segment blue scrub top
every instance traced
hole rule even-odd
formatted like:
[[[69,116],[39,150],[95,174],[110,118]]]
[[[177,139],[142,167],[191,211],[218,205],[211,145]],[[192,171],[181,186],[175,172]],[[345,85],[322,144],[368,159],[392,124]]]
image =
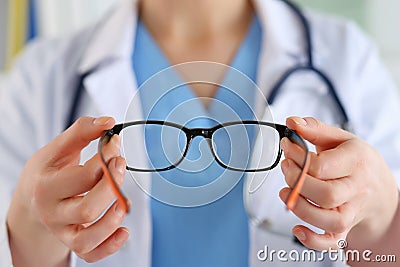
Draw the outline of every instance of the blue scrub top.
[[[152,228],[152,267],[171,267],[236,266],[241,267],[248,266],[248,254],[249,244],[248,221],[243,202],[243,173],[226,170],[216,163],[203,137],[196,137],[190,147],[187,156],[188,161],[181,164],[187,165],[189,169],[176,168],[165,172],[153,173],[152,182],[152,192],[156,195],[168,194],[160,181],[162,179],[179,186],[194,187],[210,184],[222,175],[226,179],[237,179],[237,184],[226,194],[217,200],[202,206],[192,207],[181,207],[167,204],[153,198],[151,200]],[[254,104],[255,88],[246,86],[238,86],[233,90],[229,88],[219,87],[214,100],[206,110],[204,106],[187,85],[180,86],[174,89],[157,87],[153,88],[139,88],[143,83],[153,75],[170,66],[169,62],[162,51],[144,25],[138,20],[134,53],[132,57],[132,62],[138,85],[142,108],[145,119],[166,120],[182,124],[188,127],[210,127],[222,122],[237,120],[254,119],[253,108]],[[262,36],[260,23],[255,15],[247,34],[232,61],[231,66],[248,76],[251,80],[256,81],[259,54]],[[146,140],[146,144],[157,145],[157,140]],[[151,155],[151,161],[163,160],[155,155]],[[249,136],[248,142],[252,143],[253,136]],[[229,80],[229,73],[224,77]]]

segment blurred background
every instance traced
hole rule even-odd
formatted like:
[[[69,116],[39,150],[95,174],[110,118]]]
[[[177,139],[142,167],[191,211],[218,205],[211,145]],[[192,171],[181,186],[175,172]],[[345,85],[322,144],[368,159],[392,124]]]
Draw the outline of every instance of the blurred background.
[[[126,0],[8,0],[0,0],[0,77],[11,65],[14,58],[29,40],[38,37],[53,37],[58,35],[67,34],[96,20],[108,9],[117,2]],[[300,4],[306,7],[347,17],[355,21],[372,37],[379,47],[384,60],[400,88],[400,28],[400,17],[398,13],[400,6],[400,0],[294,0]]]

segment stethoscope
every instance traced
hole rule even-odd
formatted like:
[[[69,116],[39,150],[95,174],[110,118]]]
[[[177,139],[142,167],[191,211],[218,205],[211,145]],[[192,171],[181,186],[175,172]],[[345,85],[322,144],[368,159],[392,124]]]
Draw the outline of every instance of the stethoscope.
[[[273,103],[276,97],[279,93],[284,84],[290,77],[296,73],[301,72],[307,71],[314,74],[327,86],[328,92],[336,103],[338,109],[342,115],[342,122],[340,125],[341,128],[348,131],[352,130],[350,125],[349,118],[345,109],[337,94],[335,87],[332,81],[323,71],[316,67],[314,63],[313,50],[313,45],[311,33],[311,28],[309,22],[300,8],[295,4],[288,0],[280,0],[284,3],[296,14],[299,20],[303,27],[306,51],[306,62],[302,64],[297,65],[287,70],[273,87],[271,92],[267,100],[270,105]]]
[[[351,129],[348,116],[341,101],[338,96],[334,85],[331,79],[321,70],[316,67],[314,63],[313,50],[313,45],[311,32],[311,28],[309,22],[300,8],[295,4],[288,0],[280,0],[288,6],[295,14],[298,18],[303,28],[304,33],[306,61],[305,63],[301,63],[287,70],[276,83],[272,88],[271,92],[267,99],[267,103],[271,105],[279,93],[286,81],[296,73],[303,72],[309,72],[316,75],[325,85],[328,90],[328,92],[336,103],[338,109],[342,116],[342,122],[339,127],[350,132]],[[78,110],[84,89],[84,80],[97,69],[93,69],[79,76],[78,75],[76,90],[72,100],[72,105],[66,121],[66,128],[73,124],[78,114]],[[258,227],[271,231],[271,227],[267,221],[260,221]],[[281,233],[275,232],[279,235],[284,235]],[[290,235],[284,234],[286,236]]]
[[[342,122],[340,125],[341,128],[348,131],[352,130],[349,122],[349,118],[345,109],[337,94],[335,87],[331,79],[321,70],[315,66],[313,54],[313,45],[311,33],[311,28],[309,22],[300,8],[295,4],[288,0],[280,0],[288,6],[295,14],[298,18],[303,28],[304,33],[305,45],[306,62],[297,65],[287,70],[276,83],[272,88],[271,92],[267,99],[267,104],[272,105],[275,99],[280,92],[286,81],[296,73],[307,71],[314,74],[324,83],[328,90],[328,92],[336,103],[338,109],[342,116]],[[89,75],[96,71],[96,68],[78,76],[76,88],[72,101],[71,108],[66,120],[66,128],[73,124],[77,117],[80,102],[84,89],[84,81]]]

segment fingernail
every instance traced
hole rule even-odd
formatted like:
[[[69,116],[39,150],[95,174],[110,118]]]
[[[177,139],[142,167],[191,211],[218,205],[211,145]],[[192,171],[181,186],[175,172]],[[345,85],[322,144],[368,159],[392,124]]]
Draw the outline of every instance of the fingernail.
[[[286,152],[287,148],[288,143],[287,145],[288,139],[287,138],[283,138],[281,142],[281,147],[284,152],[285,150]]]
[[[115,208],[115,210],[116,214],[120,217],[123,217],[125,215],[125,211],[122,206],[118,203],[117,204]]]
[[[94,123],[94,125],[98,126],[102,126],[107,124],[111,119],[111,117],[98,117],[100,118],[96,118],[93,123]]]
[[[289,162],[287,160],[283,160],[285,161],[282,161],[281,166],[283,173],[286,174],[289,168]]]
[[[121,158],[116,158],[115,163],[115,167],[117,171],[121,174],[123,174],[125,169],[125,164],[123,159]]]
[[[128,230],[124,228],[119,228],[123,231],[118,231],[115,235],[115,240],[117,243],[121,243],[125,241],[129,235],[129,231]]]
[[[302,230],[296,229],[294,230],[294,234],[299,241],[304,241],[306,240],[306,236],[304,232]]]
[[[119,149],[120,147],[120,143],[119,136],[116,134],[112,136],[110,142]]]
[[[307,125],[307,121],[302,118],[298,117],[292,117],[293,121],[298,125],[301,126],[305,126]]]

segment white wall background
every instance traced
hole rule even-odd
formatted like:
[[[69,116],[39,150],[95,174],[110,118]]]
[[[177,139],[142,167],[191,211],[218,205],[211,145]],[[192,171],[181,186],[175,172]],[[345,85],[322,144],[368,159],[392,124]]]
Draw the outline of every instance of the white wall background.
[[[400,0],[294,0],[304,5],[315,9],[334,13],[356,20],[367,32],[374,40],[378,44],[383,60],[388,67],[400,90],[400,14]]]
[[[400,88],[400,0],[367,0],[368,3],[366,11],[366,27],[379,46],[382,56],[384,59],[386,64],[389,68],[396,81],[399,88]]]

